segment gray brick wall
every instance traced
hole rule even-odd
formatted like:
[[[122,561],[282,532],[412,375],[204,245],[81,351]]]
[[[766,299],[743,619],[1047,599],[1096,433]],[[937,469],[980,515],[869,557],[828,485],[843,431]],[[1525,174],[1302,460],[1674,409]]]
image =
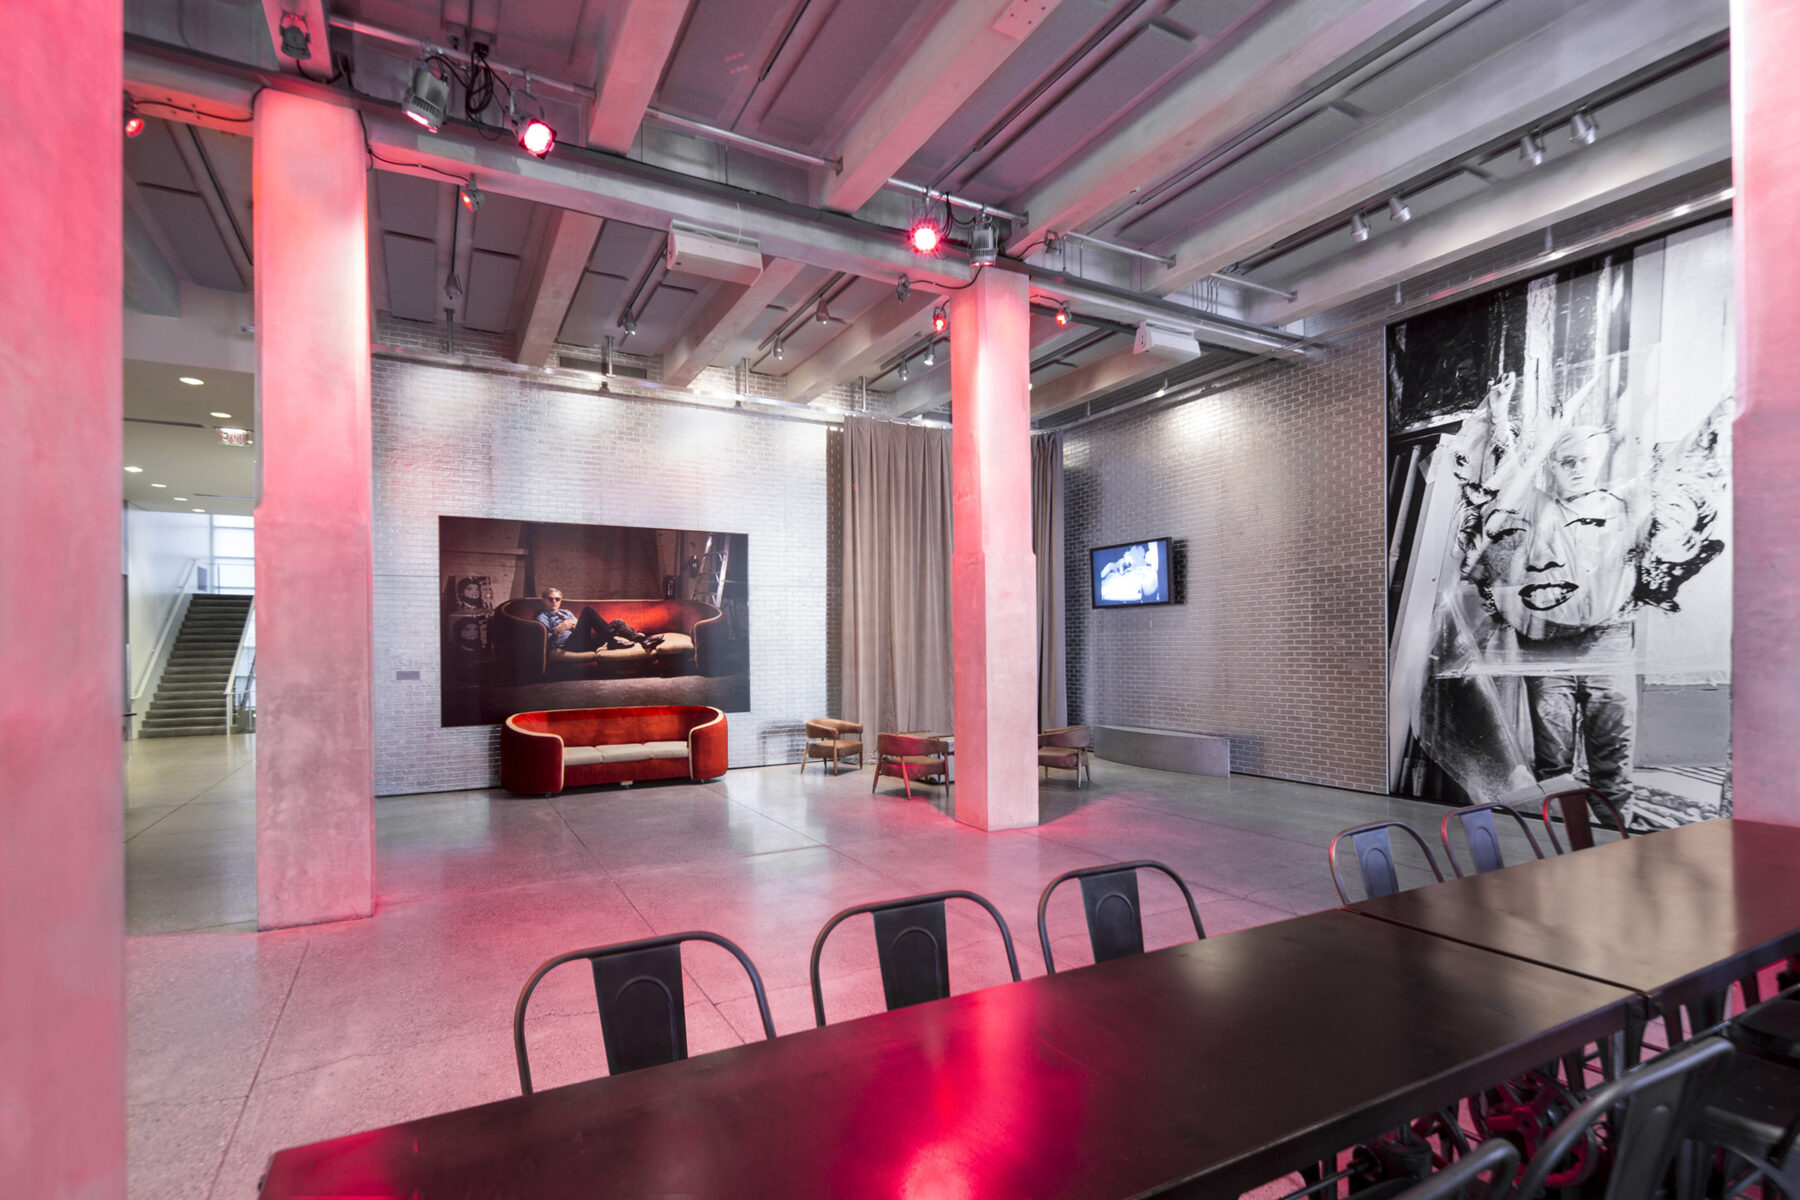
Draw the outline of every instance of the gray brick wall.
[[[498,785],[498,727],[440,728],[437,518],[443,515],[734,531],[748,534],[752,712],[729,715],[732,767],[796,760],[803,719],[826,712],[827,557],[825,551],[827,429],[819,424],[574,390],[526,375],[376,357],[373,390],[376,794],[386,795]],[[444,353],[443,329],[384,320],[377,339],[384,345]],[[506,354],[508,347],[459,332],[454,352],[474,360]],[[419,680],[398,680],[401,671],[419,671]]]
[[[1229,735],[1235,770],[1361,790],[1385,792],[1385,565],[1383,343],[1378,325],[1313,360],[1174,407],[1138,410],[1071,429],[1065,435],[1068,650],[1071,720]],[[1159,536],[1174,537],[1185,563],[1185,603],[1152,609],[1092,609],[1088,548]]]

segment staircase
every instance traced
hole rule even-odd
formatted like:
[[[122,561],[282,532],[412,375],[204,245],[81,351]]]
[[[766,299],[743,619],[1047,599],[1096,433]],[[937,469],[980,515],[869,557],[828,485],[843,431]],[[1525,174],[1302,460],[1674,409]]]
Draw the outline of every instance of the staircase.
[[[252,598],[248,595],[221,595],[201,593],[193,596],[151,705],[137,735],[146,738],[228,733],[229,713],[225,693]]]

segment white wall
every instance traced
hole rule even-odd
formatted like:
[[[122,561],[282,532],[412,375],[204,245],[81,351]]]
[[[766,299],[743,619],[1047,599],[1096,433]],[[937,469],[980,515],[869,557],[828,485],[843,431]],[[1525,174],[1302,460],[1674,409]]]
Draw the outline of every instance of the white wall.
[[[155,652],[156,640],[171,609],[177,603],[191,559],[210,557],[210,518],[204,514],[156,512],[126,504],[125,537],[128,618],[127,635],[129,662],[128,691],[136,692]]]

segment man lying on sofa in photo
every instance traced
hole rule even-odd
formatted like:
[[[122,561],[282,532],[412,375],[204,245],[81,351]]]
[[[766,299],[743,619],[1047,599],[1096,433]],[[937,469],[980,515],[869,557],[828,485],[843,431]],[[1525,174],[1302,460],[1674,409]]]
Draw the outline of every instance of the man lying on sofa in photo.
[[[550,652],[558,657],[579,660],[579,656],[592,657],[597,651],[624,649],[636,643],[651,652],[665,639],[663,634],[646,634],[638,631],[622,620],[605,620],[592,607],[583,607],[579,617],[562,607],[563,597],[559,589],[550,587],[540,594],[546,608],[535,617],[548,631]]]

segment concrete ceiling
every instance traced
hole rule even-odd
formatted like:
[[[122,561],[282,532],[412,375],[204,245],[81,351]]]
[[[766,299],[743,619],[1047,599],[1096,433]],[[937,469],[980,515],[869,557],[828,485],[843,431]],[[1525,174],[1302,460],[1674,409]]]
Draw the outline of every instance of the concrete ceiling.
[[[1060,357],[1044,332],[1033,383],[1080,370],[1116,392],[1130,369],[1126,327],[1154,312],[1289,321],[1432,268],[1460,238],[1471,248],[1526,234],[1683,176],[1717,175],[1726,152],[1726,0],[533,0],[337,0],[322,7],[333,52],[348,59],[376,153],[416,164],[371,172],[371,292],[379,312],[508,336],[540,357],[549,340],[657,356],[684,383],[709,363],[786,376],[802,400],[860,380],[893,411],[915,411],[947,392],[946,353],[922,365],[931,294],[968,275],[960,256],[912,264],[913,299],[898,300],[899,232],[921,201],[888,178],[945,190],[1025,217],[1006,226],[1007,250],[1063,279],[1040,278],[1033,299],[1048,307],[1069,300],[1079,322]],[[240,291],[250,285],[249,141],[231,124],[199,129],[177,110],[151,107],[150,129],[126,145],[129,302],[163,312],[181,284]],[[470,39],[485,41],[506,85],[531,94],[569,148],[585,143],[623,158],[567,155],[537,165],[488,128],[398,134],[388,114],[425,42],[463,63]],[[127,76],[139,98],[176,94],[139,55],[180,63],[191,50],[272,74],[280,70],[259,0],[145,0],[130,6]],[[661,257],[670,221],[735,212],[736,226],[791,255],[750,288],[665,270]],[[818,167],[679,125],[683,120],[842,164]],[[477,214],[461,210],[452,178],[471,165],[488,199]],[[1083,233],[1164,261],[1070,240],[1046,251],[1043,233]],[[1588,146],[1567,136],[1574,112],[1593,113],[1602,137]],[[1213,278],[1224,270],[1294,294],[1279,300]],[[1546,165],[1523,165],[1518,140],[1541,135]],[[1415,223],[1390,222],[1384,202],[1404,195]],[[1372,237],[1359,245],[1347,235],[1352,214],[1366,216]],[[1634,135],[1658,152],[1624,153]],[[217,70],[190,56],[189,74]],[[832,209],[859,220],[830,226]],[[822,299],[832,321],[810,319]]]

